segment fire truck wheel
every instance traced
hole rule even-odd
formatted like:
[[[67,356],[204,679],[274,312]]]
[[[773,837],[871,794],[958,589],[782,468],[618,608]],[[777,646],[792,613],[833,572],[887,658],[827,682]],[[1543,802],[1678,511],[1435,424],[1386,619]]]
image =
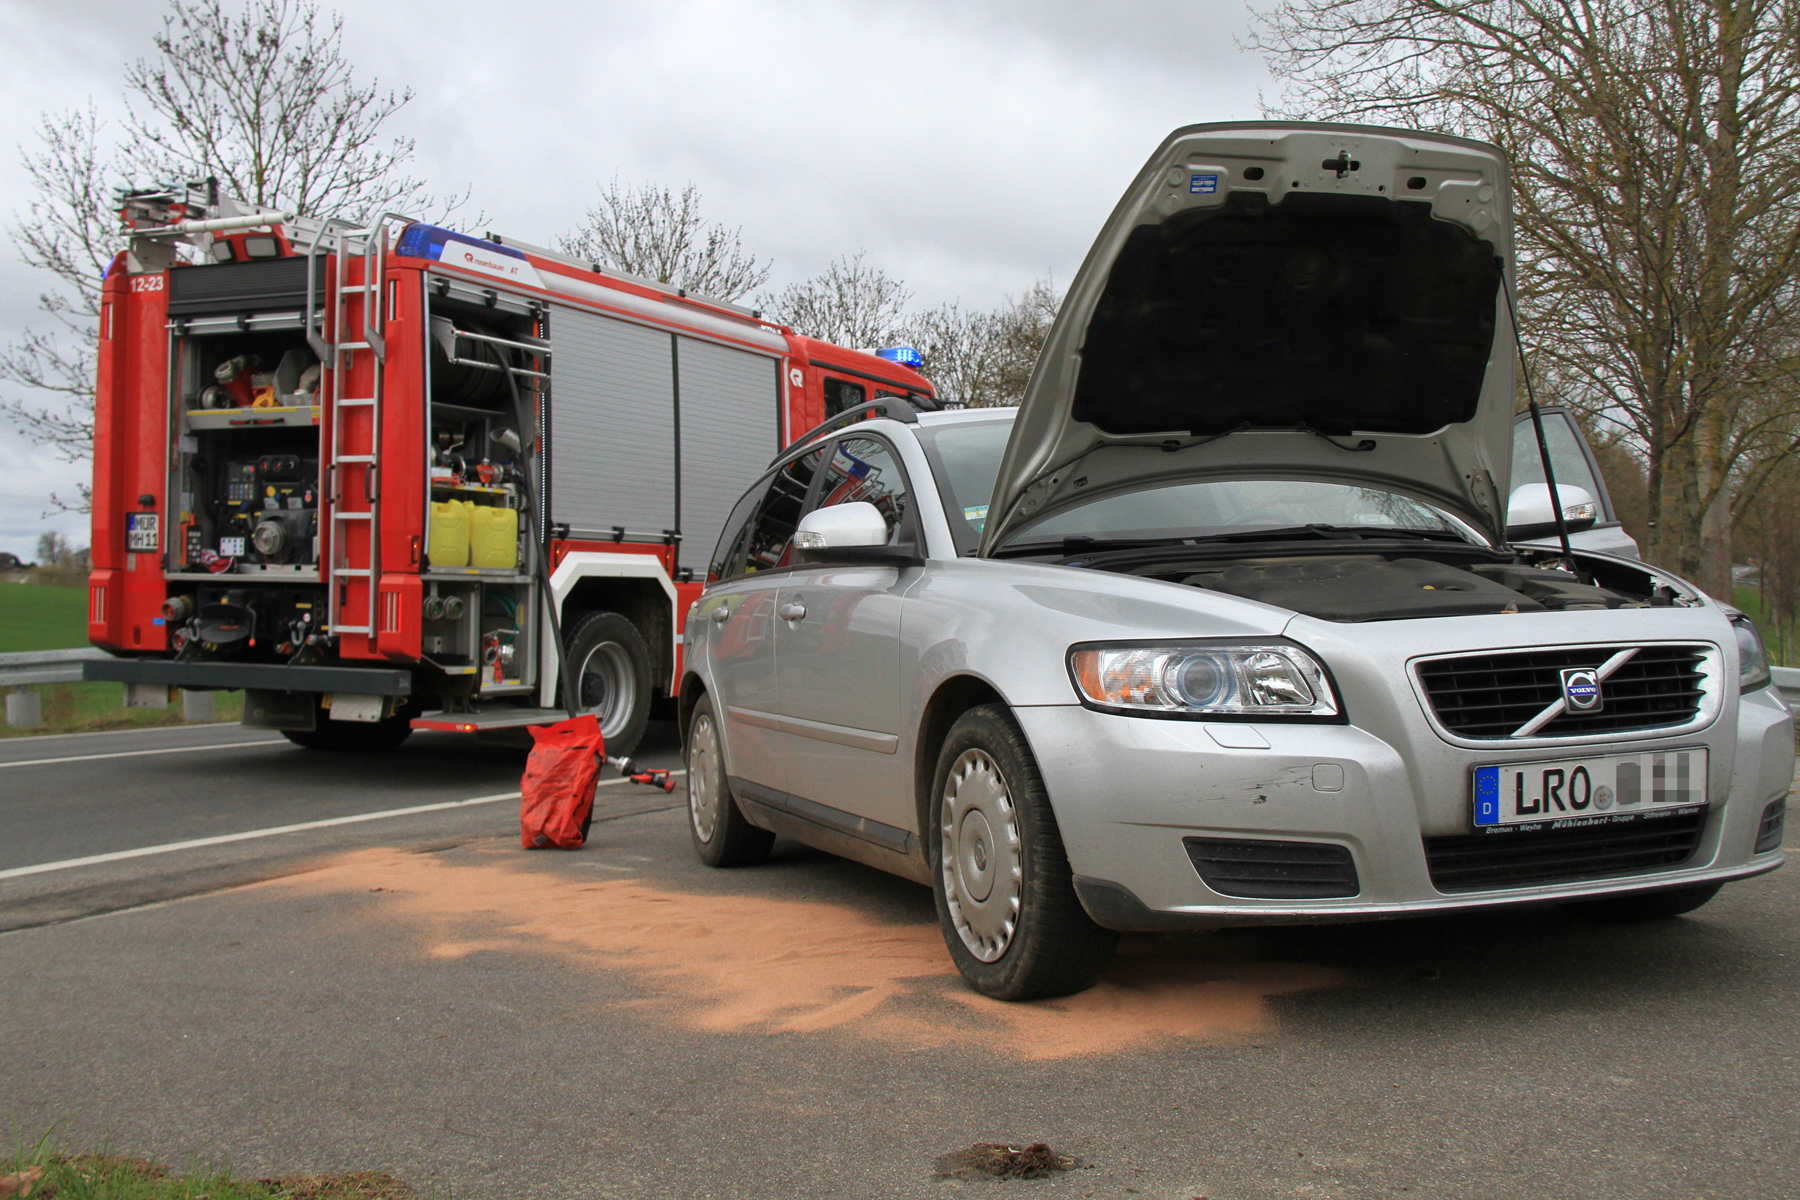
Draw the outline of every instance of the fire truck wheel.
[[[567,660],[577,683],[581,709],[598,717],[608,756],[626,757],[634,751],[643,737],[650,716],[652,672],[648,648],[641,634],[627,618],[612,612],[594,612],[581,617],[567,633]]]
[[[772,847],[775,834],[750,824],[737,806],[729,786],[714,710],[710,697],[701,696],[691,716],[684,750],[689,801],[689,829],[697,855],[706,866],[723,867],[750,865],[766,860]]]

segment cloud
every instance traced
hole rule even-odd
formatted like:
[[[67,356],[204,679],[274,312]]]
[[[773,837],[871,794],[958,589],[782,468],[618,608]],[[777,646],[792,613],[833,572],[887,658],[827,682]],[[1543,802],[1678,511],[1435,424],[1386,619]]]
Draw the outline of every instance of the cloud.
[[[30,559],[35,557],[37,539],[43,532],[56,531],[80,546],[89,541],[88,520],[83,514],[48,513],[52,492],[71,500],[78,496],[77,485],[88,477],[86,464],[65,464],[50,453],[17,440],[0,443],[0,551],[8,551]]]
[[[1234,45],[1246,13],[1237,0],[954,3],[950,0],[672,0],[656,5],[551,0],[497,15],[489,2],[401,0],[388,5],[343,6],[346,51],[361,78],[416,91],[395,126],[417,141],[416,172],[444,192],[469,186],[487,227],[543,244],[578,223],[603,181],[697,183],[710,218],[741,227],[746,245],[774,263],[773,287],[817,273],[835,257],[858,250],[909,285],[920,307],[954,299],[983,308],[1049,274],[1065,284],[1137,166],[1171,128],[1195,121],[1255,117],[1262,64]],[[148,51],[162,9],[120,0],[0,1],[0,95],[16,118],[94,100],[116,110],[121,64]],[[27,322],[38,280],[0,253],[0,338]],[[0,180],[18,208],[24,183],[15,157],[0,154]]]

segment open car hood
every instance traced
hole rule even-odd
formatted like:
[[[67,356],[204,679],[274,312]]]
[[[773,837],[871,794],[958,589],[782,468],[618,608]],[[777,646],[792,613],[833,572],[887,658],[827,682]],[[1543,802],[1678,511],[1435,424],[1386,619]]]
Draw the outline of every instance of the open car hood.
[[[1105,496],[1176,483],[1257,479],[1344,482],[1405,495],[1452,513],[1496,541],[1503,539],[1514,408],[1514,345],[1501,283],[1511,264],[1508,166],[1497,148],[1452,137],[1362,126],[1250,122],[1184,127],[1166,138],[1117,205],[1074,280],[1030,381],[1000,467],[980,552],[986,555],[1043,518]]]

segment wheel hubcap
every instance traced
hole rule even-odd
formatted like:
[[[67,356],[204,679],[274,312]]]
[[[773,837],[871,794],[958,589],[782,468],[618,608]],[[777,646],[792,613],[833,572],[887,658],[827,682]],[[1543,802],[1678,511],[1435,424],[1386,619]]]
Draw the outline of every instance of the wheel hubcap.
[[[695,833],[701,843],[710,843],[716,831],[721,811],[723,794],[717,733],[710,715],[703,713],[695,719],[689,745],[687,785],[689,793],[689,810]]]
[[[952,765],[941,805],[941,867],[947,906],[958,933],[966,948],[979,960],[993,963],[1005,953],[1016,929],[1021,904],[1022,874],[1017,814],[1006,783],[992,757],[980,749],[964,751]]]
[[[603,737],[612,739],[622,732],[630,720],[636,693],[636,671],[624,647],[615,642],[603,642],[593,647],[581,665],[579,699],[584,711],[592,712],[598,719]]]

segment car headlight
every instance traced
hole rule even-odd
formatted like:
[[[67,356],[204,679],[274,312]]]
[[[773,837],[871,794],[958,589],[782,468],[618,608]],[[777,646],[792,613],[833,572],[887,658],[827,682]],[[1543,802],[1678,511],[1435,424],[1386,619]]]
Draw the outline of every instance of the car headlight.
[[[1730,618],[1738,651],[1740,692],[1747,692],[1768,685],[1771,680],[1770,663],[1760,634],[1752,620],[1742,613]]]
[[[1133,715],[1310,719],[1338,720],[1341,711],[1323,665],[1296,644],[1272,641],[1215,641],[1172,644],[1078,645],[1070,649],[1068,666],[1077,691],[1087,706]]]

